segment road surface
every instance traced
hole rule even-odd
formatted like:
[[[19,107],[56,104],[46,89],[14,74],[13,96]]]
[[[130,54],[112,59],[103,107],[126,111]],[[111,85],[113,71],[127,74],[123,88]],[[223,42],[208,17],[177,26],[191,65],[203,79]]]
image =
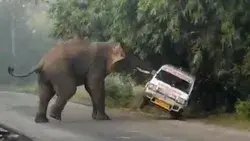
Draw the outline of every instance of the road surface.
[[[109,141],[238,141],[250,141],[250,132],[237,131],[233,129],[224,128],[213,125],[206,125],[201,123],[170,120],[156,120],[132,116],[128,113],[114,113],[109,111],[107,112],[113,120],[108,121],[95,121],[91,119],[91,108],[80,104],[68,103],[63,113],[63,117],[61,122],[54,120],[50,118],[50,123],[42,124],[38,124],[34,123],[34,118],[36,111],[37,96],[28,94],[9,92],[0,92],[0,122],[30,137],[35,141]]]

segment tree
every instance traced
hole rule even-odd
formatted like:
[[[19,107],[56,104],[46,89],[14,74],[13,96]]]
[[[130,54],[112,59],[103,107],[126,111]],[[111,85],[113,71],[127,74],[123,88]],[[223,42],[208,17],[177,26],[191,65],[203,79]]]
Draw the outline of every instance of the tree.
[[[83,36],[87,36],[94,40],[106,41],[112,38],[126,43],[130,50],[129,51],[137,55],[142,59],[149,61],[153,64],[156,69],[161,65],[165,63],[170,63],[182,67],[196,75],[197,79],[196,92],[192,99],[197,103],[201,101],[200,105],[205,110],[211,110],[226,105],[229,111],[233,106],[237,98],[246,97],[250,91],[246,85],[249,81],[248,75],[249,73],[249,32],[250,19],[249,12],[250,3],[245,0],[233,0],[229,1],[219,0],[160,0],[156,1],[148,0],[117,0],[113,1],[105,0],[80,1],[76,0],[66,1],[58,0],[54,3],[51,3],[51,7],[49,11],[50,18],[54,20],[52,35],[57,38],[61,38],[75,34]]]

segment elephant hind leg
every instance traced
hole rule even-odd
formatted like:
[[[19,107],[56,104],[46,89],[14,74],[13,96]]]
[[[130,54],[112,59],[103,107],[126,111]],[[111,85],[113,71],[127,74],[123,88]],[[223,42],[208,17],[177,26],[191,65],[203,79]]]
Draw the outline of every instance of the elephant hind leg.
[[[38,110],[36,114],[35,121],[37,123],[44,123],[49,122],[49,121],[46,115],[47,114],[47,110],[49,102],[51,99],[55,94],[55,92],[52,85],[50,83],[46,83],[39,78],[38,82],[38,86],[39,98]]]
[[[75,93],[76,92],[76,88],[75,81],[73,81],[70,77],[66,79],[65,79],[57,84],[55,84],[56,92],[58,97],[57,98],[54,104],[51,109],[50,116],[55,119],[57,120],[61,120],[61,116],[62,112],[68,101]]]

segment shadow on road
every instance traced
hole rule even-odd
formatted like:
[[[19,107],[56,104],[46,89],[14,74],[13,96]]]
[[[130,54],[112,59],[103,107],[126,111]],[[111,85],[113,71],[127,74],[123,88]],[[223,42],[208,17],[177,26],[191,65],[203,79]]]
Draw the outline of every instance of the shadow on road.
[[[33,141],[33,140],[20,133],[15,130],[8,127],[6,125],[0,124],[0,141]]]

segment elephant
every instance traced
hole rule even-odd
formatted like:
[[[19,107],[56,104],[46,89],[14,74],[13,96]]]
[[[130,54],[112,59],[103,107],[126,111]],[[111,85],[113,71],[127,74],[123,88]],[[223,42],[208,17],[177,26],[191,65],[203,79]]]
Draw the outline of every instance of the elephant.
[[[34,121],[37,123],[44,123],[49,122],[46,114],[49,102],[55,94],[57,98],[55,102],[51,108],[50,117],[55,119],[61,121],[61,115],[64,108],[68,100],[76,93],[77,86],[84,85],[87,92],[89,93],[93,107],[92,116],[92,120],[111,120],[111,118],[106,114],[105,109],[105,91],[104,89],[105,77],[114,71],[114,66],[117,61],[123,60],[126,56],[124,51],[123,46],[120,42],[90,42],[78,38],[74,38],[69,40],[55,44],[54,47],[43,56],[37,66],[28,73],[23,75],[14,74],[14,68],[10,66],[8,68],[8,72],[11,76],[16,77],[27,77],[32,74],[36,73],[38,77],[37,81],[38,85],[39,100],[37,112]]]

